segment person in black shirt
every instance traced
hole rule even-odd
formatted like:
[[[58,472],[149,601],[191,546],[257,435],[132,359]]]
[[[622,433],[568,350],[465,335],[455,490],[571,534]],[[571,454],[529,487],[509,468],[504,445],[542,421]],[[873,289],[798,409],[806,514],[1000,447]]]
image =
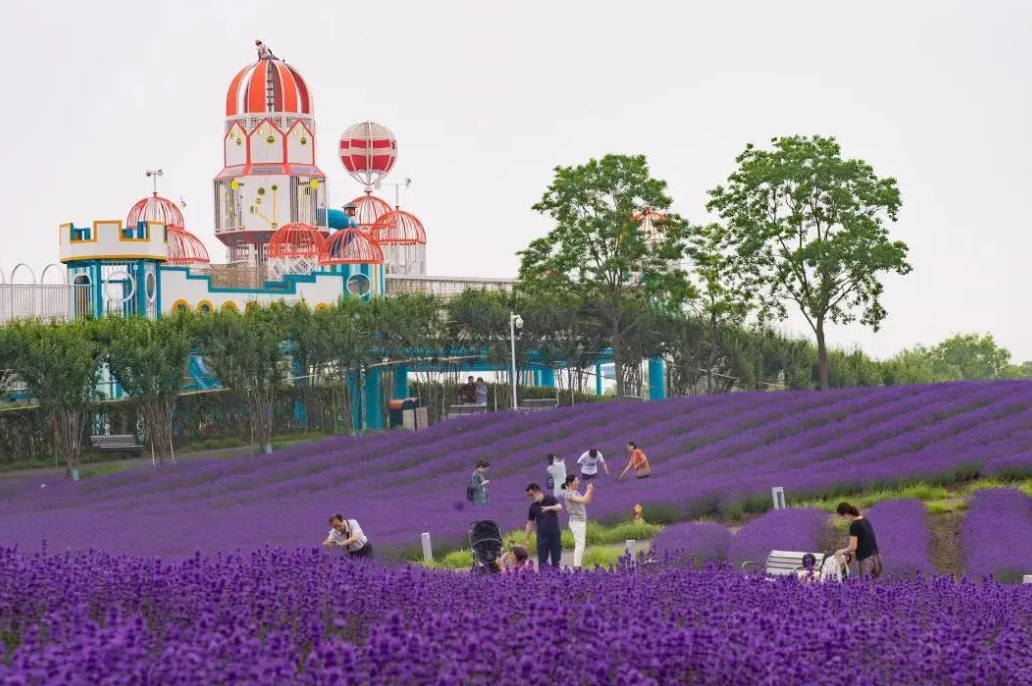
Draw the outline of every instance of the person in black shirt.
[[[862,516],[857,508],[848,502],[842,502],[836,507],[837,514],[849,521],[849,543],[847,547],[836,552],[836,556],[845,556],[853,553],[857,560],[860,577],[869,576],[875,580],[882,575],[882,564],[877,544],[874,530],[870,522]]]
[[[460,402],[463,404],[476,404],[477,398],[477,385],[474,381],[474,376],[468,376],[467,383],[460,386],[459,392]]]
[[[531,502],[525,531],[526,543],[528,547],[532,528],[536,523],[537,539],[537,548],[539,569],[543,569],[550,558],[553,567],[558,568],[560,564],[561,548],[561,535],[558,514],[563,508],[552,494],[544,494],[537,483],[532,483],[526,488],[526,493]]]

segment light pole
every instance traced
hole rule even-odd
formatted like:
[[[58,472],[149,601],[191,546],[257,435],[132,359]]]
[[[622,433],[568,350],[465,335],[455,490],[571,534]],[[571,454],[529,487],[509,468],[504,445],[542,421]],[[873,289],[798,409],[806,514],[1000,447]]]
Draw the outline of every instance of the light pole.
[[[515,341],[516,329],[523,329],[523,321],[521,316],[514,313],[510,313],[510,327],[511,349],[511,370],[513,411],[518,408],[517,401],[517,389],[516,360]]]

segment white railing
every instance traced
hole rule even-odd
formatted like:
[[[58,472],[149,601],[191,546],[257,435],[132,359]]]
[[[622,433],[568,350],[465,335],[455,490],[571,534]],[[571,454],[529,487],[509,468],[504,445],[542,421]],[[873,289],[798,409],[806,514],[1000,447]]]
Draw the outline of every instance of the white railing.
[[[69,321],[75,318],[77,311],[81,317],[92,311],[92,289],[89,284],[79,285],[49,284],[0,284],[0,325],[19,319],[36,319]]]
[[[408,274],[387,274],[386,278],[387,292],[388,297],[403,294],[425,294],[438,296],[447,299],[470,289],[509,290],[516,284],[516,279],[435,276]]]

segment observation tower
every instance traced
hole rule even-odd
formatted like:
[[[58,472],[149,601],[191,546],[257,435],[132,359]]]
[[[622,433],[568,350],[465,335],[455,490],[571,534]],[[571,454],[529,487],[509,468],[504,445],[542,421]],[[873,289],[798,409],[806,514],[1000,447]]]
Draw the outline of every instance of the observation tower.
[[[258,269],[266,266],[268,244],[273,234],[284,225],[298,223],[314,226],[323,235],[328,234],[325,176],[316,163],[316,132],[311,91],[297,69],[274,55],[258,41],[259,57],[257,61],[241,69],[231,81],[227,93],[223,142],[224,167],[214,179],[215,235],[228,247],[228,262]]]

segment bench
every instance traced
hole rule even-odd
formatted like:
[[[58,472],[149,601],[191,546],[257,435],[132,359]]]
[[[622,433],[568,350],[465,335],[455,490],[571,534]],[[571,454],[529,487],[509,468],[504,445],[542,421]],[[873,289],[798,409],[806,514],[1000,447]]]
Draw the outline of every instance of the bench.
[[[458,405],[453,405],[449,406],[449,410],[447,416],[448,419],[460,416],[467,416],[484,413],[488,412],[488,406],[485,404],[462,404]]]
[[[97,435],[90,437],[92,447],[99,452],[104,453],[118,453],[126,455],[142,456],[143,446],[138,444],[134,435]]]
[[[807,552],[782,551],[773,550],[769,555],[765,564],[751,561],[743,562],[741,566],[743,571],[748,571],[752,568],[763,568],[766,575],[774,577],[779,576],[789,576],[794,574],[803,567],[802,559]],[[816,559],[815,569],[819,571],[827,556],[825,553],[812,553]]]
[[[524,400],[521,405],[521,409],[531,411],[541,411],[556,408],[558,405],[557,401],[553,398],[549,399],[532,399]]]

